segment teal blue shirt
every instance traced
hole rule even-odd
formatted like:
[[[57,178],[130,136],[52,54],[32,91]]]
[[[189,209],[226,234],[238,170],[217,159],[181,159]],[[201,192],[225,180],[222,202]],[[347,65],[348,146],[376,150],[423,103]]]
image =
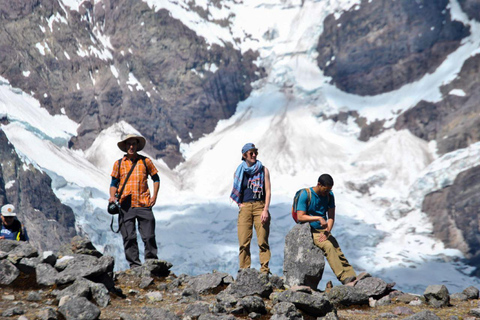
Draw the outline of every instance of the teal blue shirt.
[[[302,211],[306,212],[309,216],[320,216],[326,220],[328,220],[327,213],[329,208],[335,208],[335,202],[334,195],[331,190],[327,196],[320,196],[313,191],[313,188],[310,188],[311,194],[311,199],[309,205],[307,209],[308,196],[307,191],[303,189],[298,199],[297,207],[297,211]],[[311,227],[318,229],[322,229],[319,220],[314,222],[310,222]]]

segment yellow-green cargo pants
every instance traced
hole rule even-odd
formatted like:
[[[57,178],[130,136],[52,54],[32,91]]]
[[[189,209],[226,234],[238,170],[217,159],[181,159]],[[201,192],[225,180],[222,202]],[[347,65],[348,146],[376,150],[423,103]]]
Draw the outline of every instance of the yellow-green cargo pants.
[[[261,266],[260,271],[263,273],[269,273],[269,268],[268,266],[271,255],[270,249],[268,241],[269,233],[270,220],[263,224],[261,222],[261,214],[265,205],[264,201],[256,201],[252,202],[245,202],[240,208],[238,217],[237,226],[239,245],[239,266],[241,269],[250,267],[251,261],[250,245],[253,234],[252,226],[255,227],[259,249],[259,258]]]

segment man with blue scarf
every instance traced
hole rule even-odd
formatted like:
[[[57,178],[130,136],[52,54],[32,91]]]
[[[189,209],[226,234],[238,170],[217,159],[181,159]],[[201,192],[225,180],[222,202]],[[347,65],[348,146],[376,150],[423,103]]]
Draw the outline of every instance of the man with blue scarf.
[[[260,272],[268,274],[270,271],[268,266],[271,255],[268,239],[269,235],[270,219],[269,208],[271,197],[271,189],[269,171],[257,158],[258,154],[258,150],[253,143],[246,143],[242,149],[242,162],[235,171],[233,189],[230,198],[237,203],[239,207],[239,212],[237,225],[239,244],[239,263],[240,269],[250,268],[251,264],[251,260],[250,245],[253,234],[253,226],[255,227],[259,249],[259,255],[261,267]]]

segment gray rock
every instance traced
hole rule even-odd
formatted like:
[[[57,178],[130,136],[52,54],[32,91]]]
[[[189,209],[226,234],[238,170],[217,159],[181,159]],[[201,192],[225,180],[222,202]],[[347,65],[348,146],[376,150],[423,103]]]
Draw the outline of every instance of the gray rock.
[[[356,305],[368,305],[369,301],[369,297],[364,293],[359,290],[355,287],[347,286],[337,286],[332,288],[327,294],[327,298],[330,302],[336,306],[339,305],[345,306]]]
[[[144,319],[153,319],[172,320],[180,320],[182,319],[170,311],[159,308],[142,308],[142,312],[141,313]]]
[[[340,320],[340,319],[337,314],[336,311],[337,310],[334,310],[328,313],[328,314],[321,318],[319,319],[324,320]]]
[[[38,253],[37,249],[32,246],[29,242],[21,241],[17,241],[19,244],[9,252],[7,259],[11,262],[16,265],[22,258],[30,258],[37,257]]]
[[[474,316],[476,317],[480,317],[480,308],[475,308],[470,310],[469,309],[469,314]]]
[[[57,260],[54,266],[56,270],[60,272],[66,269],[68,265],[70,260],[74,259],[74,256],[72,255],[66,255],[68,256],[63,256]]]
[[[393,314],[398,315],[410,315],[414,314],[413,310],[407,307],[401,306],[399,307],[395,307],[392,311]]]
[[[469,35],[469,28],[460,22],[452,20],[447,1],[422,2],[422,8],[414,1],[405,1],[378,0],[355,6],[339,15],[331,14],[323,22],[323,31],[319,38],[317,48],[319,54],[317,60],[319,66],[326,76],[332,77],[332,82],[340,89],[350,93],[361,95],[375,95],[394,90],[419,79],[426,74],[435,70],[451,52],[460,46],[462,39]],[[392,36],[392,26],[395,26],[395,36]]]
[[[205,302],[194,302],[196,303],[189,304],[185,309],[184,314],[191,317],[196,318],[198,318],[200,315],[210,313],[209,306],[209,304]]]
[[[150,277],[142,277],[139,286],[142,289],[148,288],[147,287],[154,283],[154,279]]]
[[[456,300],[463,301],[467,301],[468,299],[467,295],[466,295],[463,293],[454,293],[450,295],[450,300]]]
[[[277,275],[271,275],[270,277],[270,281],[272,284],[274,288],[279,289],[285,289],[284,284],[285,284],[285,280]]]
[[[449,305],[449,293],[447,288],[443,285],[429,285],[426,289],[424,293],[424,296],[428,304],[433,306],[437,308],[444,307]]]
[[[57,256],[51,251],[44,251],[41,256],[41,262],[44,263],[51,264],[49,265],[55,266],[57,260]]]
[[[316,292],[312,294],[301,292],[294,292],[290,290],[286,290],[286,291],[276,294],[273,299],[274,304],[282,302],[289,302],[294,304],[296,308],[297,308],[312,316],[324,316],[333,310],[333,306],[327,298],[323,295]],[[367,302],[368,304],[368,297]]]
[[[71,246],[72,254],[81,254],[90,255],[94,256],[98,258],[104,255],[98,251],[94,246],[91,241],[91,240],[85,237],[77,236],[76,236],[72,238],[71,242]]]
[[[170,269],[173,265],[171,263],[163,260],[151,259],[147,259],[142,265],[131,270],[135,274],[139,276],[145,276],[152,277],[150,276],[165,277],[170,274]]]
[[[158,302],[163,300],[163,296],[160,292],[156,291],[152,292],[150,292],[145,295],[147,299],[151,302]]]
[[[200,316],[199,316],[198,320],[236,320],[239,319],[232,315],[220,315],[208,314],[204,314]]]
[[[16,268],[14,264],[7,260],[0,260],[0,285],[9,285],[14,281],[17,279],[20,274],[20,271]],[[0,241],[0,243],[1,243],[5,241]]]
[[[394,319],[398,318],[398,316],[394,314],[390,313],[382,313],[377,317],[380,319]]]
[[[47,308],[43,308],[37,312],[36,317],[40,320],[56,320],[58,319],[56,310],[55,309],[50,307],[45,307]]]
[[[224,291],[223,291],[216,295],[216,297],[217,301],[223,305],[227,307],[234,307],[238,303],[238,299],[235,296]]]
[[[95,283],[86,279],[82,278],[78,278],[74,283],[58,293],[56,298],[59,300],[66,296],[75,297],[84,297],[88,299],[92,298],[100,307],[106,307],[110,302],[110,296],[108,291],[104,285],[100,283]]]
[[[393,302],[392,301],[389,295],[385,296],[381,298],[376,301],[376,306],[384,306],[389,305]]]
[[[8,252],[0,251],[0,260],[6,259],[8,256]]]
[[[255,319],[259,319],[261,318],[261,314],[255,313],[256,312],[252,312],[248,314],[248,318],[253,320]]]
[[[55,285],[58,274],[58,273],[54,267],[53,267],[49,264],[43,263],[41,263],[37,266],[36,271],[36,275],[37,283],[40,285],[47,286]]]
[[[243,308],[246,313],[250,313],[252,312],[260,314],[266,314],[267,312],[264,301],[260,297],[256,296],[246,296],[248,297],[243,297],[238,303],[239,306],[243,307]]]
[[[461,292],[467,296],[467,299],[478,299],[479,297],[479,289],[473,286],[470,286]]]
[[[377,297],[382,296],[387,293],[387,283],[381,279],[379,278],[373,277],[369,277],[358,281],[355,285],[356,289],[370,297]]]
[[[85,298],[83,297],[73,297],[60,306],[58,310],[67,320],[73,319],[94,320],[98,319],[101,313],[99,308]]]
[[[35,257],[33,258],[22,258],[16,265],[17,268],[22,272],[28,274],[34,273],[36,268],[41,261],[42,261],[40,257]]]
[[[247,296],[256,295],[267,298],[273,290],[272,284],[269,282],[268,275],[261,273],[255,269],[250,268],[248,269],[243,269],[239,270],[237,276],[236,281],[228,286],[225,293],[231,294],[239,298]]]
[[[42,295],[38,292],[34,291],[30,291],[32,292],[29,292],[27,297],[26,300],[29,301],[38,301],[42,300]]]
[[[89,298],[91,293],[90,290],[90,282],[92,282],[87,280],[88,279],[78,278],[73,284],[58,292],[57,296],[57,300],[59,300],[66,296],[75,297],[83,297],[88,299]]]
[[[57,284],[66,284],[74,281],[78,278],[83,277],[93,280],[97,277],[99,277],[109,272],[113,272],[114,262],[114,258],[110,256],[103,256],[99,258],[89,255],[75,255],[73,259],[68,260],[66,268],[58,274],[57,279]]]
[[[313,289],[317,289],[318,284],[322,277],[325,265],[324,255],[323,251],[314,244],[309,223],[297,224],[292,228],[285,238],[284,257],[284,261],[283,270],[285,278],[285,284],[291,287],[297,285],[305,285],[309,286]]]
[[[25,312],[26,311],[22,308],[17,306],[17,307],[8,308],[2,312],[2,317],[11,317],[15,315],[23,315]]]
[[[273,319],[281,320],[286,319],[292,319],[298,320],[303,319],[303,317],[299,311],[297,309],[293,303],[289,302],[281,302],[274,305],[270,312],[273,316],[270,318]]]
[[[210,293],[214,292],[214,290],[221,286],[226,284],[224,281],[225,278],[229,279],[231,278],[230,274],[217,272],[209,274],[204,274],[194,277],[190,278],[187,285],[197,292],[201,294]]]
[[[441,320],[441,318],[439,317],[434,313],[430,311],[426,310],[414,314],[414,315],[404,318],[404,320]]]
[[[400,295],[396,297],[396,301],[401,302],[407,304],[408,304],[412,301],[417,300],[421,297],[418,296],[406,293],[402,294],[400,294]]]
[[[17,247],[21,245],[21,242],[17,241],[9,240],[2,240],[4,241],[0,241],[0,252],[9,253]]]
[[[107,307],[110,303],[110,295],[108,290],[103,283],[97,283],[91,282],[90,285],[91,294],[94,301],[96,302],[98,306],[103,307]]]

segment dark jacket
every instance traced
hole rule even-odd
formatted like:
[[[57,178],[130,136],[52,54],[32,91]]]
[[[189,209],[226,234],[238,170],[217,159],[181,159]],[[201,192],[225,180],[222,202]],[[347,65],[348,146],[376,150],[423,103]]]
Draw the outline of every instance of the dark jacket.
[[[28,241],[29,239],[25,228],[21,222],[19,220],[15,219],[12,225],[9,227],[4,226],[2,221],[0,218],[0,230],[5,229],[7,229],[14,234],[14,240],[19,241]]]

